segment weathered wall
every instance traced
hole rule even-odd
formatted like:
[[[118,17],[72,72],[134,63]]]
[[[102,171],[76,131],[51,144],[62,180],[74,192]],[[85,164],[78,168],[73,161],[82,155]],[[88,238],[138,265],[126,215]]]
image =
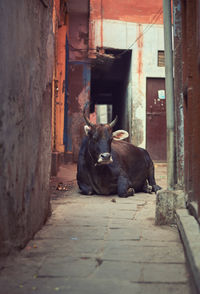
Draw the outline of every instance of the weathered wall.
[[[126,0],[122,5],[121,1],[100,1],[90,0],[90,37],[89,41],[90,47],[90,56],[94,56],[94,49],[96,46],[103,47],[107,47],[119,49],[132,49],[132,59],[130,72],[131,90],[129,90],[127,105],[132,105],[131,114],[132,118],[130,127],[132,131],[130,135],[132,143],[145,148],[146,142],[146,77],[165,77],[164,67],[157,67],[158,50],[164,50],[163,29],[162,20],[163,22],[162,11],[162,1],[149,1],[143,0],[139,1],[132,1],[130,6],[130,1]],[[153,23],[153,25],[149,25],[149,23]]]
[[[55,35],[55,56],[54,77],[52,103],[52,168],[51,172],[54,177],[57,173],[60,163],[74,160],[77,161],[80,144],[83,136],[83,126],[84,124],[82,114],[83,104],[89,99],[90,79],[90,67],[88,64],[88,0],[54,0],[53,19]]]
[[[52,8],[52,1],[26,0],[13,1],[9,0],[0,2],[0,25],[2,29],[0,33],[0,95],[1,99],[0,112],[0,217],[0,254],[4,254],[15,248],[23,247],[27,241],[43,224],[49,213],[49,197],[48,193],[50,166],[51,144],[51,87],[53,60]]]
[[[198,213],[200,217],[200,196],[199,192],[200,184],[199,180],[200,176],[200,154],[199,150],[200,142],[200,91],[200,86],[199,82],[200,78],[200,15],[200,0],[196,0],[194,1],[181,1],[181,10],[182,32],[182,50],[183,86],[184,116],[184,151],[185,155],[184,160],[184,169],[185,173],[184,178],[186,191],[189,197],[189,201],[196,201],[198,204]]]
[[[77,162],[79,149],[84,132],[83,125],[84,127],[84,121],[83,117],[82,112],[85,102],[89,100],[90,92],[90,66],[88,60],[88,0],[82,0],[81,2],[77,0],[69,0],[69,48],[68,75],[67,102],[68,106],[67,121],[67,146],[65,146],[65,151],[71,151],[73,155],[73,160]]]

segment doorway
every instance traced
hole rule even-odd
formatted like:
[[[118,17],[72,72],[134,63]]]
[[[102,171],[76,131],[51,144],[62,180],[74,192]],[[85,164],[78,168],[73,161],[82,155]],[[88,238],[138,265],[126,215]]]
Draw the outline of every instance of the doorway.
[[[166,110],[165,87],[165,78],[147,78],[146,89],[146,144],[146,148],[150,155],[153,160],[160,161],[166,161]]]
[[[91,70],[91,107],[90,111],[93,112],[95,108],[101,111],[101,117],[105,116],[109,117],[109,122],[114,119],[117,114],[118,120],[114,130],[119,129],[126,129],[129,133],[130,117],[130,108],[129,104],[131,103],[131,77],[130,73],[131,63],[131,50],[105,49],[105,47],[103,53],[97,54],[97,57],[93,62]],[[102,113],[103,108],[106,110],[105,114]],[[97,107],[101,105],[103,107]]]

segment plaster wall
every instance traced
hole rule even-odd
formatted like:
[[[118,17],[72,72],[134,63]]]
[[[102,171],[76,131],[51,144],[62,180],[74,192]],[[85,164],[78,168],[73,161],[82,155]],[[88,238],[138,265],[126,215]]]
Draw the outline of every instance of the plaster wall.
[[[0,110],[0,224],[0,254],[6,254],[14,249],[23,247],[26,243],[43,224],[48,216],[50,207],[48,188],[49,183],[51,156],[51,92],[52,72],[54,56],[54,40],[52,24],[52,0],[48,1],[23,0],[15,1],[9,0],[0,2],[0,25],[2,29],[0,33],[0,95],[1,99]]]
[[[93,21],[93,35],[91,35],[92,41],[94,48],[98,46],[119,49],[132,49],[132,57],[130,73],[131,90],[128,91],[129,95],[127,97],[128,100],[127,105],[131,105],[131,113],[132,118],[131,123],[131,135],[130,133],[131,142],[141,147],[146,147],[146,77],[165,77],[165,72],[164,67],[157,67],[158,50],[164,50],[163,25],[159,24],[149,25],[151,24],[141,24],[110,19],[99,20],[97,19]]]

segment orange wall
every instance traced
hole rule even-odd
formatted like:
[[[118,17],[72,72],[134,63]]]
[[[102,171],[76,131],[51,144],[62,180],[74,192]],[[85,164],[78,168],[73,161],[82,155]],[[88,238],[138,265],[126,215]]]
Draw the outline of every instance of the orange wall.
[[[162,7],[162,0],[105,0],[90,0],[90,15],[91,19],[110,19],[130,22],[143,23],[151,23],[154,18],[158,13]],[[156,23],[159,24],[163,23],[163,16],[162,13],[158,19],[157,19]]]
[[[64,124],[64,114],[65,94],[65,90],[64,92],[65,84],[65,69],[66,49],[65,47],[66,43],[66,39],[67,27],[64,25],[58,29],[57,38],[57,54],[56,58],[57,62],[56,69],[56,78],[58,81],[58,96],[56,99],[56,151],[63,152],[64,152],[63,138]]]
[[[64,124],[64,115],[65,93],[64,89],[65,83],[65,69],[66,47],[65,49],[66,41],[66,35],[68,31],[67,18],[64,23],[62,22],[63,18],[60,14],[60,0],[55,0],[54,5],[53,15],[53,19],[55,39],[55,63],[54,74],[53,78],[59,82],[57,84],[59,89],[55,89],[55,85],[53,81],[52,110],[52,147],[53,151],[64,152],[63,138]]]

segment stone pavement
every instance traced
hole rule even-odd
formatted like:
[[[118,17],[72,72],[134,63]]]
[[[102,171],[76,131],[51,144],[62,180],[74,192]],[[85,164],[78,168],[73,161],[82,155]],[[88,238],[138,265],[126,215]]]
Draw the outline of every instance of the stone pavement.
[[[165,294],[169,293],[178,294],[192,294],[190,278],[186,265],[184,253],[176,226],[155,226],[154,222],[155,212],[155,203],[156,195],[139,193],[132,197],[126,198],[120,198],[116,196],[105,197],[101,196],[84,196],[79,194],[76,185],[72,190],[61,192],[60,197],[54,197],[52,204],[53,213],[46,224],[20,253],[9,257],[1,263],[0,280],[0,294],[28,294],[32,293],[45,294],[57,293],[84,294],[132,294]]]

